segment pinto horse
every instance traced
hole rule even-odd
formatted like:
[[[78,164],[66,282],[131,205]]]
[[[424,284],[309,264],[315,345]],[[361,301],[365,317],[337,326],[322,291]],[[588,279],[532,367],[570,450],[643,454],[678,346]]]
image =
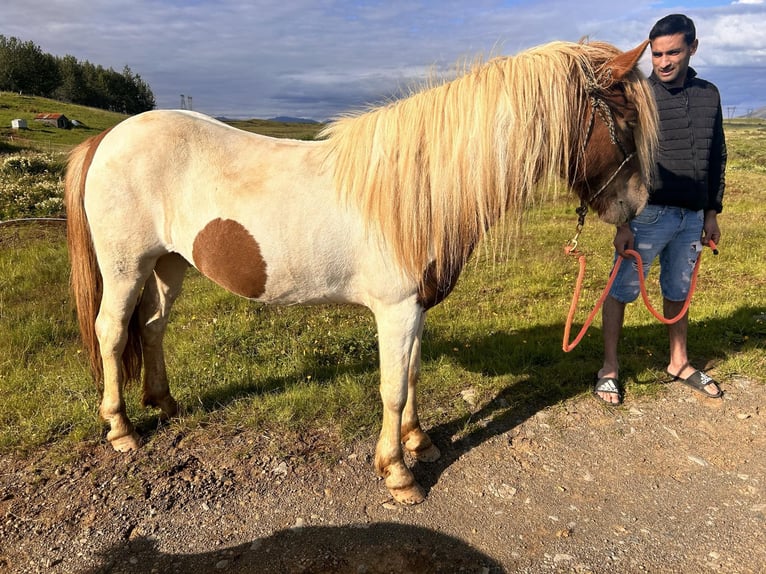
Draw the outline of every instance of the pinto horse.
[[[162,342],[171,309],[189,266],[241,297],[273,304],[351,303],[365,306],[373,312],[378,330],[383,418],[374,465],[397,502],[420,503],[425,494],[404,462],[403,448],[422,461],[433,461],[441,454],[419,424],[416,396],[425,312],[448,296],[469,256],[489,227],[508,214],[513,229],[526,205],[546,190],[561,186],[572,190],[607,223],[624,224],[644,206],[657,143],[655,102],[637,63],[647,43],[624,53],[605,43],[554,42],[510,57],[499,57],[474,66],[463,75],[398,100],[334,122],[313,142],[275,139],[241,131],[191,111],[152,111],[135,116],[78,146],[70,155],[65,183],[73,293],[83,338],[102,397],[98,413],[109,426],[107,439],[118,452],[139,448],[139,438],[126,414],[123,392],[127,380],[139,378],[143,366],[143,404],[160,408],[166,417],[176,414],[178,406],[169,389]]]

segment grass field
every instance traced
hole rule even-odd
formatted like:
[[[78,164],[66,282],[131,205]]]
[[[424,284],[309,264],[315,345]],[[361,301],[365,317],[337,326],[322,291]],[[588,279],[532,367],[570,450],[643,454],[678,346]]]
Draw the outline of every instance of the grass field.
[[[0,92],[0,152],[17,147],[53,152],[65,152],[74,145],[126,119],[127,115],[57,101],[33,96],[27,96],[6,92]],[[289,137],[295,139],[312,139],[323,125],[317,124],[295,124],[253,119],[254,120],[235,120],[228,122],[239,129],[276,137]],[[33,120],[38,113],[62,113],[69,119],[78,121],[83,126],[71,129],[58,129]],[[28,128],[24,130],[13,130],[10,123],[15,119],[26,119]]]
[[[372,314],[358,307],[266,307],[234,297],[191,271],[173,314],[166,342],[171,386],[183,409],[182,417],[160,424],[156,412],[139,408],[139,388],[129,389],[128,413],[145,435],[215,428],[220,433],[249,428],[270,436],[322,436],[329,453],[336,444],[377,434],[381,411],[378,398],[377,342]],[[426,427],[448,422],[465,434],[478,424],[487,424],[487,411],[497,418],[554,405],[587,392],[602,359],[599,320],[571,353],[561,351],[563,327],[577,272],[576,260],[564,255],[562,247],[575,231],[574,201],[563,197],[530,211],[520,242],[502,251],[492,239],[480,247],[451,297],[429,313],[424,343],[420,409]],[[43,446],[66,454],[75,442],[103,440],[104,429],[96,414],[99,396],[91,381],[79,343],[68,290],[68,263],[61,224],[0,226],[0,452],[26,452]],[[697,366],[709,366],[722,383],[741,375],[766,384],[766,271],[763,191],[766,187],[766,121],[727,121],[730,161],[719,257],[706,250],[691,314],[690,355]],[[662,395],[667,344],[665,330],[638,302],[627,309],[621,374],[630,396]],[[577,321],[581,322],[603,287],[611,261],[612,228],[589,218],[579,244],[588,256],[588,275]],[[651,297],[660,304],[656,287]]]

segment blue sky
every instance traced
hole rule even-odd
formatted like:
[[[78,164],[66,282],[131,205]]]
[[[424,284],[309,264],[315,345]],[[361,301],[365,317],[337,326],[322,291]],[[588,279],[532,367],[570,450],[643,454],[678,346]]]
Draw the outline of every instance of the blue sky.
[[[282,0],[3,0],[0,6],[0,34],[35,42],[43,51],[62,56],[67,54],[120,71],[126,64],[150,85],[160,108],[180,107],[180,94],[191,96],[194,109],[213,115],[244,118],[286,115],[323,120],[398,96],[432,76],[450,73],[458,62],[494,55],[511,54],[553,40],[577,41],[584,36],[612,43],[627,50],[642,41],[655,21],[668,13],[683,12],[695,20],[701,45],[691,62],[701,76],[716,83],[721,90],[725,115],[742,115],[766,104],[766,0],[740,0],[632,1],[628,4],[611,0],[410,0],[348,0],[342,1]],[[649,72],[649,59],[646,55],[641,68]]]

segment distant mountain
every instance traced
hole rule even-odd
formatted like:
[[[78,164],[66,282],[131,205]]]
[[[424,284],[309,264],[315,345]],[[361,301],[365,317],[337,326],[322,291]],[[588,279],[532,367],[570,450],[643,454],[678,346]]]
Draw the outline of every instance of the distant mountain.
[[[320,123],[314,120],[305,118],[301,118],[286,116],[277,116],[279,117],[270,118],[269,121],[279,122],[284,123],[290,123],[311,124],[315,124]]]
[[[749,111],[750,112],[746,113],[738,116],[738,117],[743,118],[753,118],[766,119],[766,106]]]

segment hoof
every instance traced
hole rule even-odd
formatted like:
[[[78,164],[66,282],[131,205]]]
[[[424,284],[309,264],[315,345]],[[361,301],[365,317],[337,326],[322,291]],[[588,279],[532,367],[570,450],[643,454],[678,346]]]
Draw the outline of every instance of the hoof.
[[[415,457],[419,461],[428,463],[437,461],[441,455],[440,450],[432,444],[425,448],[419,450],[409,451],[411,455]]]
[[[417,427],[416,429],[403,436],[403,445],[407,452],[421,462],[434,462],[439,458],[441,453],[438,448],[434,446],[429,436]]]
[[[401,461],[390,465],[384,470],[385,484],[391,495],[398,503],[406,505],[413,505],[425,501],[425,493],[421,486],[417,483],[409,469]]]
[[[137,450],[139,449],[139,444],[140,436],[135,432],[114,439],[108,440],[116,452],[127,452]]]
[[[159,408],[161,411],[161,419],[165,420],[173,417],[177,415],[179,410],[178,403],[169,393],[167,396],[161,399],[156,399],[148,397],[143,398],[142,403],[144,407],[150,407]]]
[[[403,488],[389,488],[389,491],[393,498],[399,503],[405,505],[413,505],[421,503],[425,500],[425,492],[416,482],[410,486]]]

